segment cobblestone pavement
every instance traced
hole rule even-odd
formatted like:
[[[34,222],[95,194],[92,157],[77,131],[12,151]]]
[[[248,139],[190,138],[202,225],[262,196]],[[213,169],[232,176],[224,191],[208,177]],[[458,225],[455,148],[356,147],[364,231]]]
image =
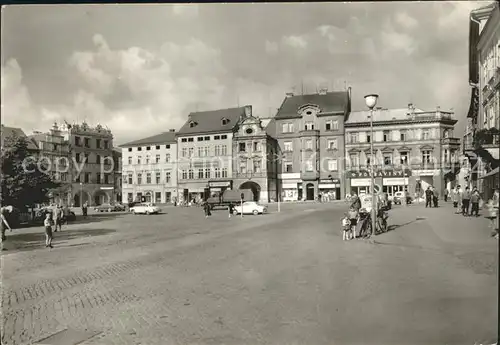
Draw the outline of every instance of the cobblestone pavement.
[[[10,249],[2,256],[2,344],[31,344],[65,329],[98,334],[81,344],[386,344],[470,344],[493,340],[496,334],[497,316],[497,241],[491,238],[484,219],[463,218],[453,215],[448,206],[436,209],[425,209],[418,205],[396,208],[390,212],[391,231],[366,241],[341,242],[340,221],[344,206],[340,204],[305,204],[282,205],[282,211],[262,216],[228,217],[226,211],[217,211],[207,220],[199,208],[168,208],[165,214],[156,216],[110,215],[95,216],[91,222],[73,224],[55,234],[54,249],[45,249],[41,229],[35,228],[8,233]],[[65,339],[64,345],[76,344]],[[56,345],[56,340],[43,342]]]

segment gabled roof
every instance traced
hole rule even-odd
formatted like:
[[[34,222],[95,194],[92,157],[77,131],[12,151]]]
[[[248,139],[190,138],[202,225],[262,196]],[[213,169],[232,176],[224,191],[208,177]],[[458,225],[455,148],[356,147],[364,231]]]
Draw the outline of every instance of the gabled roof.
[[[127,143],[118,146],[123,148],[130,147],[141,146],[151,144],[176,143],[176,132],[170,131],[169,132],[165,132],[152,136]]]
[[[320,114],[323,113],[347,113],[349,106],[349,95],[348,91],[339,91],[335,92],[328,92],[324,94],[293,95],[285,98],[276,115],[276,119],[284,118],[301,117],[298,113],[299,108],[305,105],[317,105],[321,110]]]
[[[182,136],[186,135],[217,132],[232,132],[238,123],[241,116],[245,114],[245,107],[239,107],[237,108],[221,109],[217,110],[198,112],[193,112],[189,114],[188,119],[178,132],[178,136]],[[230,120],[227,123],[223,124],[222,119]],[[192,121],[194,126],[189,126]]]
[[[276,138],[277,134],[276,121],[273,117],[273,119],[270,119],[265,128],[266,134],[273,138]]]
[[[33,139],[27,136],[21,128],[12,127],[8,127],[3,125],[1,125],[1,133],[0,131],[1,139],[1,145],[3,148],[4,144],[4,139],[16,136],[25,138],[27,142],[27,148],[30,150],[38,150],[38,147]]]

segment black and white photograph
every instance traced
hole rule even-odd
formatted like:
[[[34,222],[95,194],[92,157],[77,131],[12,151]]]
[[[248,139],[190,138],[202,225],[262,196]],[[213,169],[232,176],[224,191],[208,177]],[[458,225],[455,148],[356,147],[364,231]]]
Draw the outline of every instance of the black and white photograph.
[[[500,1],[356,2],[120,3],[13,4],[1,6],[1,168],[0,179],[1,345],[497,345],[499,304],[500,98]]]

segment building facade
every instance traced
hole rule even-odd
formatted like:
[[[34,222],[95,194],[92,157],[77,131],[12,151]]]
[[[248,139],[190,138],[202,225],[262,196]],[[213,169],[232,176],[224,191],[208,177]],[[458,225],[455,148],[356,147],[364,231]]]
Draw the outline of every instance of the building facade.
[[[111,203],[115,200],[115,196],[119,191],[115,189],[114,182],[113,143],[113,136],[110,130],[100,125],[93,127],[84,122],[81,124],[75,124],[71,125],[67,123],[58,127],[65,140],[69,143],[71,151],[72,179],[71,201],[73,206],[78,207],[85,203],[91,206],[100,205],[106,203]]]
[[[500,127],[500,5],[496,2],[471,12],[470,18],[469,65],[469,83],[471,87],[471,103],[468,115],[472,125],[473,138],[471,143],[469,137],[468,144],[465,149],[473,169],[470,177],[471,185],[478,188],[486,199],[490,198],[494,188],[498,188],[500,179],[498,167],[500,139],[499,133]]]
[[[134,201],[141,201],[144,197],[146,201],[159,204],[173,203],[177,198],[177,168],[178,154],[175,129],[170,131],[121,145],[122,185],[122,203],[128,203]]]
[[[343,175],[344,165],[344,119],[350,111],[350,87],[348,91],[336,92],[328,92],[324,90],[316,94],[302,95],[287,94],[276,115],[276,131],[275,136],[278,142],[279,166],[278,189],[283,201],[307,200],[315,200],[321,195],[328,195],[334,199],[344,199]]]
[[[208,196],[211,190],[215,192],[222,192],[227,189],[238,188],[233,183],[233,133],[237,131],[239,122],[245,118],[245,114],[251,114],[251,106],[208,111],[190,113],[186,122],[177,133],[178,153],[179,157],[178,162],[179,200],[184,201],[200,200]]]
[[[253,193],[255,201],[268,202],[277,198],[277,165],[276,153],[277,141],[266,131],[271,119],[261,119],[251,114],[251,108],[247,108],[247,112],[244,119],[239,123],[238,127],[233,136],[233,168],[234,186],[238,189],[251,189]]]
[[[72,189],[74,173],[74,168],[72,163],[71,146],[62,133],[57,123],[54,123],[53,127],[47,133],[36,132],[28,137],[38,148],[38,160],[47,167],[47,173],[49,173],[54,181],[60,183],[60,187],[50,192],[49,195],[51,203],[55,203],[61,205],[71,205],[73,200]]]
[[[122,154],[121,149],[117,148],[113,148],[113,164],[114,184],[114,188],[116,192],[114,196],[114,203],[123,203],[122,188],[123,187],[122,180]]]
[[[373,111],[373,139],[370,128],[370,111],[359,111],[351,112],[345,121],[346,180],[345,185],[347,193],[367,194],[371,192],[370,188],[371,182],[370,167],[372,159],[374,164],[376,189],[385,192],[391,197],[398,191],[407,191],[412,195],[420,195],[430,186],[434,186],[442,196],[445,188],[451,189],[457,181],[456,176],[459,172],[460,139],[453,137],[454,126],[457,121],[452,117],[452,113],[439,110],[427,112],[415,108],[409,103],[408,108],[400,109],[386,109],[378,108]],[[372,158],[370,145],[373,141],[374,154]]]

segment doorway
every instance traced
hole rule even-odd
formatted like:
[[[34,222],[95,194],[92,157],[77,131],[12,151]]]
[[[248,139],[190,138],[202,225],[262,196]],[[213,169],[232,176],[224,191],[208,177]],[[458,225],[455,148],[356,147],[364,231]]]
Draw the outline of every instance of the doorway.
[[[260,198],[260,191],[261,189],[260,185],[255,182],[251,181],[247,181],[241,185],[239,189],[243,190],[244,189],[250,189],[252,192],[253,196],[253,200],[257,202]]]
[[[314,184],[310,183],[306,185],[306,199],[309,200],[315,200],[314,194],[315,194]]]

